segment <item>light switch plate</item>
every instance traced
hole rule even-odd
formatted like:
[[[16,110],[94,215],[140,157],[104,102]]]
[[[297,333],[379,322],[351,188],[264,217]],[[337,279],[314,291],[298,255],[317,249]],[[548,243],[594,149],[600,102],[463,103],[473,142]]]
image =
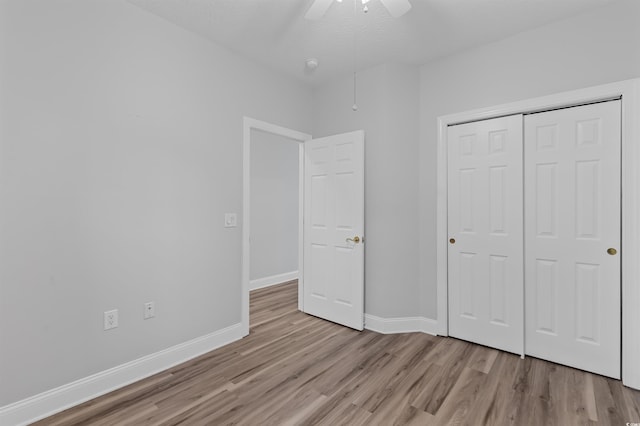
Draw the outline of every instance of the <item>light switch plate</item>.
[[[225,227],[229,228],[233,227],[237,227],[237,214],[235,213],[226,213],[225,216]]]
[[[148,319],[155,317],[155,302],[151,301],[153,302],[148,302],[144,303],[144,312],[143,317],[145,320]]]

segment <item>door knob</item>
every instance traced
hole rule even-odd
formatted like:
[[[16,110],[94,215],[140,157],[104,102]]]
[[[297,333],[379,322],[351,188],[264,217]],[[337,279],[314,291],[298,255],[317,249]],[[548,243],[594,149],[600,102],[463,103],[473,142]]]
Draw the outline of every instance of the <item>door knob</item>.
[[[347,238],[346,241],[349,242],[359,243],[360,241],[360,237],[358,236],[356,236],[352,238]]]
[[[448,241],[452,244],[456,244],[454,243],[456,242],[454,238],[452,238]]]
[[[611,255],[615,255],[617,254],[617,250],[614,248],[608,248],[607,251],[608,254]]]

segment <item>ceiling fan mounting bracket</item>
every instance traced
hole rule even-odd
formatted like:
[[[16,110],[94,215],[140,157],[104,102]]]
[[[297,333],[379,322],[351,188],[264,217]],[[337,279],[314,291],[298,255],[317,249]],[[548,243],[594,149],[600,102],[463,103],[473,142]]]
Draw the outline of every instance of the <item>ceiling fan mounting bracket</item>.
[[[379,0],[393,18],[399,18],[408,12],[411,8],[410,0]],[[309,20],[318,20],[322,18],[330,7],[335,2],[332,0],[314,0],[306,14],[305,13],[305,18]],[[366,13],[368,9],[367,3],[371,0],[356,0],[361,2],[363,6],[363,11]],[[335,0],[336,1],[341,2],[341,0]]]

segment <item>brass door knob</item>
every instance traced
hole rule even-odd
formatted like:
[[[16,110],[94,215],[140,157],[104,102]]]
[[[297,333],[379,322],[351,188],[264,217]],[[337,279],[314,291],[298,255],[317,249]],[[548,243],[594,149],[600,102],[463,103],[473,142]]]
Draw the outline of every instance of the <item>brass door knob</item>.
[[[608,248],[607,251],[608,254],[611,255],[615,255],[617,254],[617,250],[614,248]]]
[[[456,244],[454,243],[456,242],[454,238],[452,238],[448,241],[452,244]]]
[[[360,237],[358,236],[356,236],[352,238],[347,238],[346,241],[349,242],[359,243],[360,241]]]

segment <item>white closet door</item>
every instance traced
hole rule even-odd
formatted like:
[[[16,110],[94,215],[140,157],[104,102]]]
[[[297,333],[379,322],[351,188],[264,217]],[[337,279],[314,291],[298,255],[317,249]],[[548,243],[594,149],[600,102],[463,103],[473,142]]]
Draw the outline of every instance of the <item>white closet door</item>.
[[[525,245],[526,353],[537,357],[616,378],[620,378],[620,256],[613,251],[620,251],[621,231],[620,183],[621,165],[620,101],[614,101],[529,115],[525,117]]]
[[[448,252],[449,306],[449,335],[462,339],[520,354],[523,350],[523,201],[522,115],[506,117],[453,126],[448,129],[448,223],[450,243]]]

